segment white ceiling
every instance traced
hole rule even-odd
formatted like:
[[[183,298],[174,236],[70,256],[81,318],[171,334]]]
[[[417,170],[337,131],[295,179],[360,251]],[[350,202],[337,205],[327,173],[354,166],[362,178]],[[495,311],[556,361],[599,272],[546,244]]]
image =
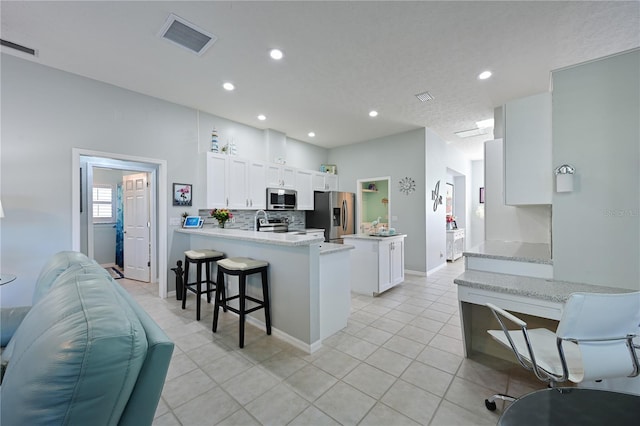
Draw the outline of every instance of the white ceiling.
[[[453,133],[474,128],[477,121],[493,117],[493,109],[507,101],[550,89],[550,71],[640,46],[640,2],[522,2],[349,1],[245,2],[138,1],[120,2],[1,1],[1,38],[38,50],[35,62],[99,80],[260,128],[273,128],[293,138],[328,148],[353,143],[428,126],[474,160],[482,157],[482,143],[492,135],[461,139]],[[218,41],[201,57],[159,38],[158,32],[171,12],[218,36]],[[285,51],[285,58],[278,63],[270,59],[267,51],[274,46]],[[436,99],[423,104],[414,95],[428,90]],[[478,73],[487,69],[495,73],[489,81],[478,81]],[[232,81],[237,89],[230,93],[220,87],[224,81]],[[2,52],[28,57],[3,46]],[[380,113],[374,120],[367,115],[372,108]],[[266,122],[256,118],[261,112],[267,116]],[[316,138],[306,136],[313,129]]]

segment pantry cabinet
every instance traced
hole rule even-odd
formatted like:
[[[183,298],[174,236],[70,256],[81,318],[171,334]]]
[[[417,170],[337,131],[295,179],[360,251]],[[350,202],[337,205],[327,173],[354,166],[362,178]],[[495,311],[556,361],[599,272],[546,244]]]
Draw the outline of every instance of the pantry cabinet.
[[[370,295],[377,295],[404,281],[404,235],[384,236],[371,236],[364,234],[344,235],[344,243],[354,246],[352,253],[352,292]]]

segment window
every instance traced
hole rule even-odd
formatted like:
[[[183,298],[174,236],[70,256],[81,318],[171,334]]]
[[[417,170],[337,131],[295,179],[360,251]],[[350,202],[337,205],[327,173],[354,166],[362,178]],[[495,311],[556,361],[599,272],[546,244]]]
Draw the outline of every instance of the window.
[[[115,222],[114,205],[114,193],[112,185],[96,184],[93,188],[93,223],[104,223]]]

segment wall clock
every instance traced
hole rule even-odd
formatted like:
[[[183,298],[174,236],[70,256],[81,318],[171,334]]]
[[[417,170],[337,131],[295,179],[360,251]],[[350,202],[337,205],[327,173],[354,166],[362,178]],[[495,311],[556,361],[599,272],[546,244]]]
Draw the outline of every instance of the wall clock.
[[[399,182],[399,187],[400,191],[406,193],[404,194],[408,195],[414,191],[415,191],[415,181],[411,178],[407,177],[403,177]]]

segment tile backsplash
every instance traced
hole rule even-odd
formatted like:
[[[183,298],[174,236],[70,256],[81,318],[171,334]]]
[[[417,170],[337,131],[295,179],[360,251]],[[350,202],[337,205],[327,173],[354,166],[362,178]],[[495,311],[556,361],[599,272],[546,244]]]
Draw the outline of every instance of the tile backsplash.
[[[254,230],[254,219],[257,210],[229,210],[233,215],[233,222],[229,221],[225,224],[225,228],[233,229]],[[305,230],[305,211],[267,211],[269,219],[285,218],[285,217],[289,219],[289,230]],[[204,209],[198,210],[198,215],[205,218],[204,227],[210,227],[213,225],[217,225],[217,221],[209,215],[211,210]]]

